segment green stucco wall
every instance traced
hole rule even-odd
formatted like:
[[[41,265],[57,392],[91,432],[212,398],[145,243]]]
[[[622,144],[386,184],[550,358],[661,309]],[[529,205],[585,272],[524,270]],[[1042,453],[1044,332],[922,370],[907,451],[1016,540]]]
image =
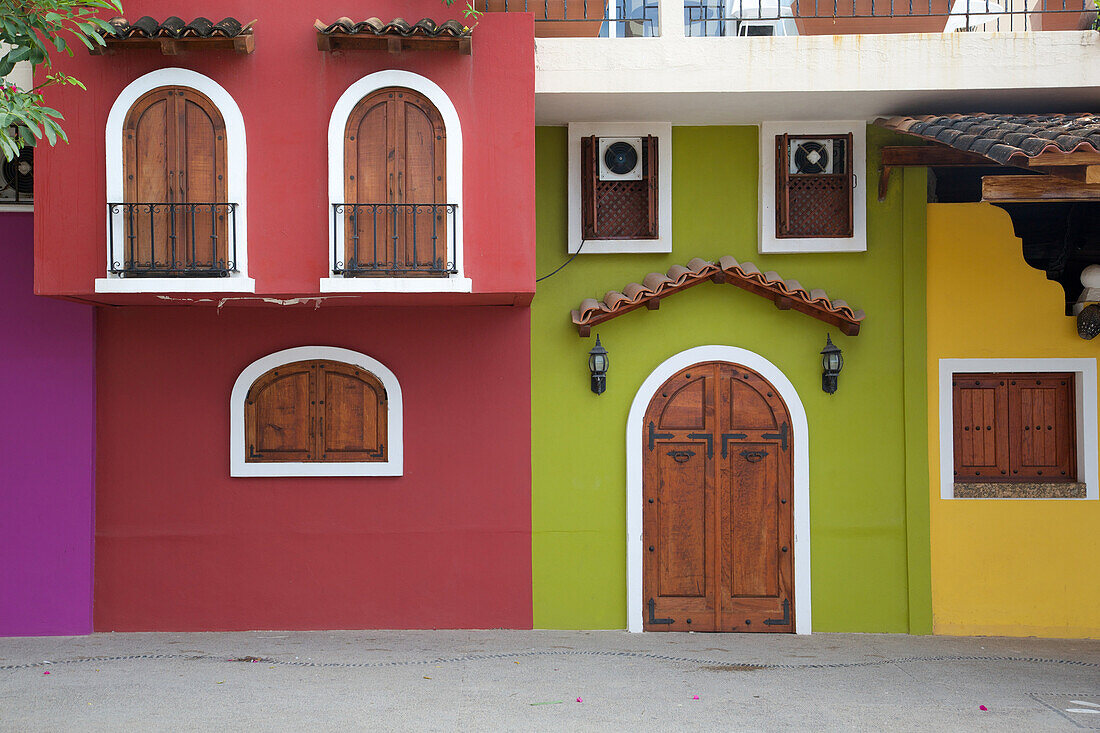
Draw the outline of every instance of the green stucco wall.
[[[757,127],[675,127],[673,131],[673,253],[666,255],[580,255],[559,273],[539,284],[532,308],[533,538],[534,627],[539,628],[622,628],[626,627],[625,428],[631,402],[642,381],[664,359],[690,347],[708,344],[732,344],[759,353],[785,372],[800,394],[809,420],[812,611],[814,631],[926,632],[928,539],[927,472],[919,474],[926,435],[923,394],[914,392],[924,378],[923,312],[910,313],[912,345],[905,347],[905,292],[923,291],[924,172],[895,173],[886,202],[868,196],[868,252],[855,254],[757,255]],[[665,300],[658,311],[637,310],[594,329],[611,354],[607,393],[597,397],[589,391],[586,356],[595,339],[580,339],[568,316],[584,297],[595,296],[697,256],[713,260],[724,254],[747,260],[865,309],[869,316],[859,337],[847,337],[821,322],[734,287],[705,284]],[[549,273],[566,259],[566,128],[539,128],[536,137],[538,275]],[[820,390],[820,352],[828,331],[845,354],[838,392],[830,397]],[[869,131],[868,190],[877,191],[877,149],[888,136],[872,127]],[[920,373],[906,377],[906,364]],[[906,446],[907,435],[921,444]]]

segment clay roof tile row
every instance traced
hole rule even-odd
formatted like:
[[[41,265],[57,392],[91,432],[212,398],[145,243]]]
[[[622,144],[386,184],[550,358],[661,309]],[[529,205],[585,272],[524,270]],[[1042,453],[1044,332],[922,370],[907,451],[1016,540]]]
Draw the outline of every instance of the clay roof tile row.
[[[1067,153],[1087,151],[1100,153],[1100,114],[1086,113],[1069,114],[1023,115],[966,114],[883,117],[874,122],[878,126],[941,143],[956,149],[983,155],[1003,165],[1020,163],[1044,153],[1056,152]]]
[[[318,32],[327,35],[352,35],[363,34],[379,36],[398,36],[404,38],[418,36],[432,38],[446,37],[461,38],[470,36],[470,29],[453,20],[449,20],[437,25],[431,18],[424,18],[412,24],[402,18],[397,18],[387,23],[374,16],[358,23],[347,17],[342,17],[330,24],[326,24],[319,20],[315,20],[314,27]]]
[[[733,284],[772,300],[782,309],[794,309],[816,318],[839,326],[850,335],[856,335],[866,314],[861,310],[850,307],[844,300],[830,299],[825,291],[819,288],[807,290],[796,280],[783,278],[774,271],[761,272],[752,262],[738,262],[734,257],[727,255],[720,258],[717,263],[695,257],[685,265],[674,265],[664,274],[654,272],[645,276],[641,283],[631,282],[620,291],[608,291],[601,300],[586,297],[571,314],[572,321],[585,336],[592,326],[645,305],[653,308],[653,302],[708,280]]]
[[[254,21],[244,24],[232,17],[227,17],[215,23],[204,17],[198,17],[188,23],[176,16],[172,16],[160,22],[148,16],[143,16],[133,23],[120,16],[107,22],[114,28],[114,38],[232,38],[251,31]]]

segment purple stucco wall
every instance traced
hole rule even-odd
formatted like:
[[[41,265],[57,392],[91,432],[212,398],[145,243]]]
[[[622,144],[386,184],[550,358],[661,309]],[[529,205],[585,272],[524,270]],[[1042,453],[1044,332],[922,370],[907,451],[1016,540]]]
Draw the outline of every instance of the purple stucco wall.
[[[33,296],[32,214],[26,213],[0,213],[0,362],[0,608],[0,636],[85,634],[91,632],[94,480],[94,315],[91,307]]]

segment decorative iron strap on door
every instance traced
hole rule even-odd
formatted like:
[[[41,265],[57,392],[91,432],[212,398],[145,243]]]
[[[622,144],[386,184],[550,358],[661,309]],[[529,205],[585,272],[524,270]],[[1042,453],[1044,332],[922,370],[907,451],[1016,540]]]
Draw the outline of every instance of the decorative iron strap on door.
[[[711,362],[690,366],[666,381],[647,408],[643,456],[643,597],[648,599],[643,626],[648,630],[705,631],[794,631],[793,587],[792,440],[789,412],[773,385],[755,372],[733,364]]]

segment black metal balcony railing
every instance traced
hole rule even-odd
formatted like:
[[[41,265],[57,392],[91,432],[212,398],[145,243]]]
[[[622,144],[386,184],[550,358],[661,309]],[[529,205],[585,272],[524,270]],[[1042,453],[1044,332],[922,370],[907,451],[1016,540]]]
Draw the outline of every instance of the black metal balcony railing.
[[[456,260],[457,204],[374,203],[335,203],[333,207],[333,274],[346,277],[405,277],[428,276],[444,277],[457,273]]]
[[[671,0],[683,5],[685,36],[763,36],[877,34],[925,32],[1083,30],[1097,25],[1095,0]],[[615,18],[609,20],[609,0],[475,0],[480,11],[531,12],[536,22],[535,36],[607,37],[610,24],[619,38],[659,35],[659,0],[614,0]]]
[[[111,251],[111,274],[128,277],[154,276],[169,277],[227,276],[237,271],[236,203],[216,202],[191,202],[181,203],[159,202],[134,202],[130,203],[108,203],[108,222]]]

